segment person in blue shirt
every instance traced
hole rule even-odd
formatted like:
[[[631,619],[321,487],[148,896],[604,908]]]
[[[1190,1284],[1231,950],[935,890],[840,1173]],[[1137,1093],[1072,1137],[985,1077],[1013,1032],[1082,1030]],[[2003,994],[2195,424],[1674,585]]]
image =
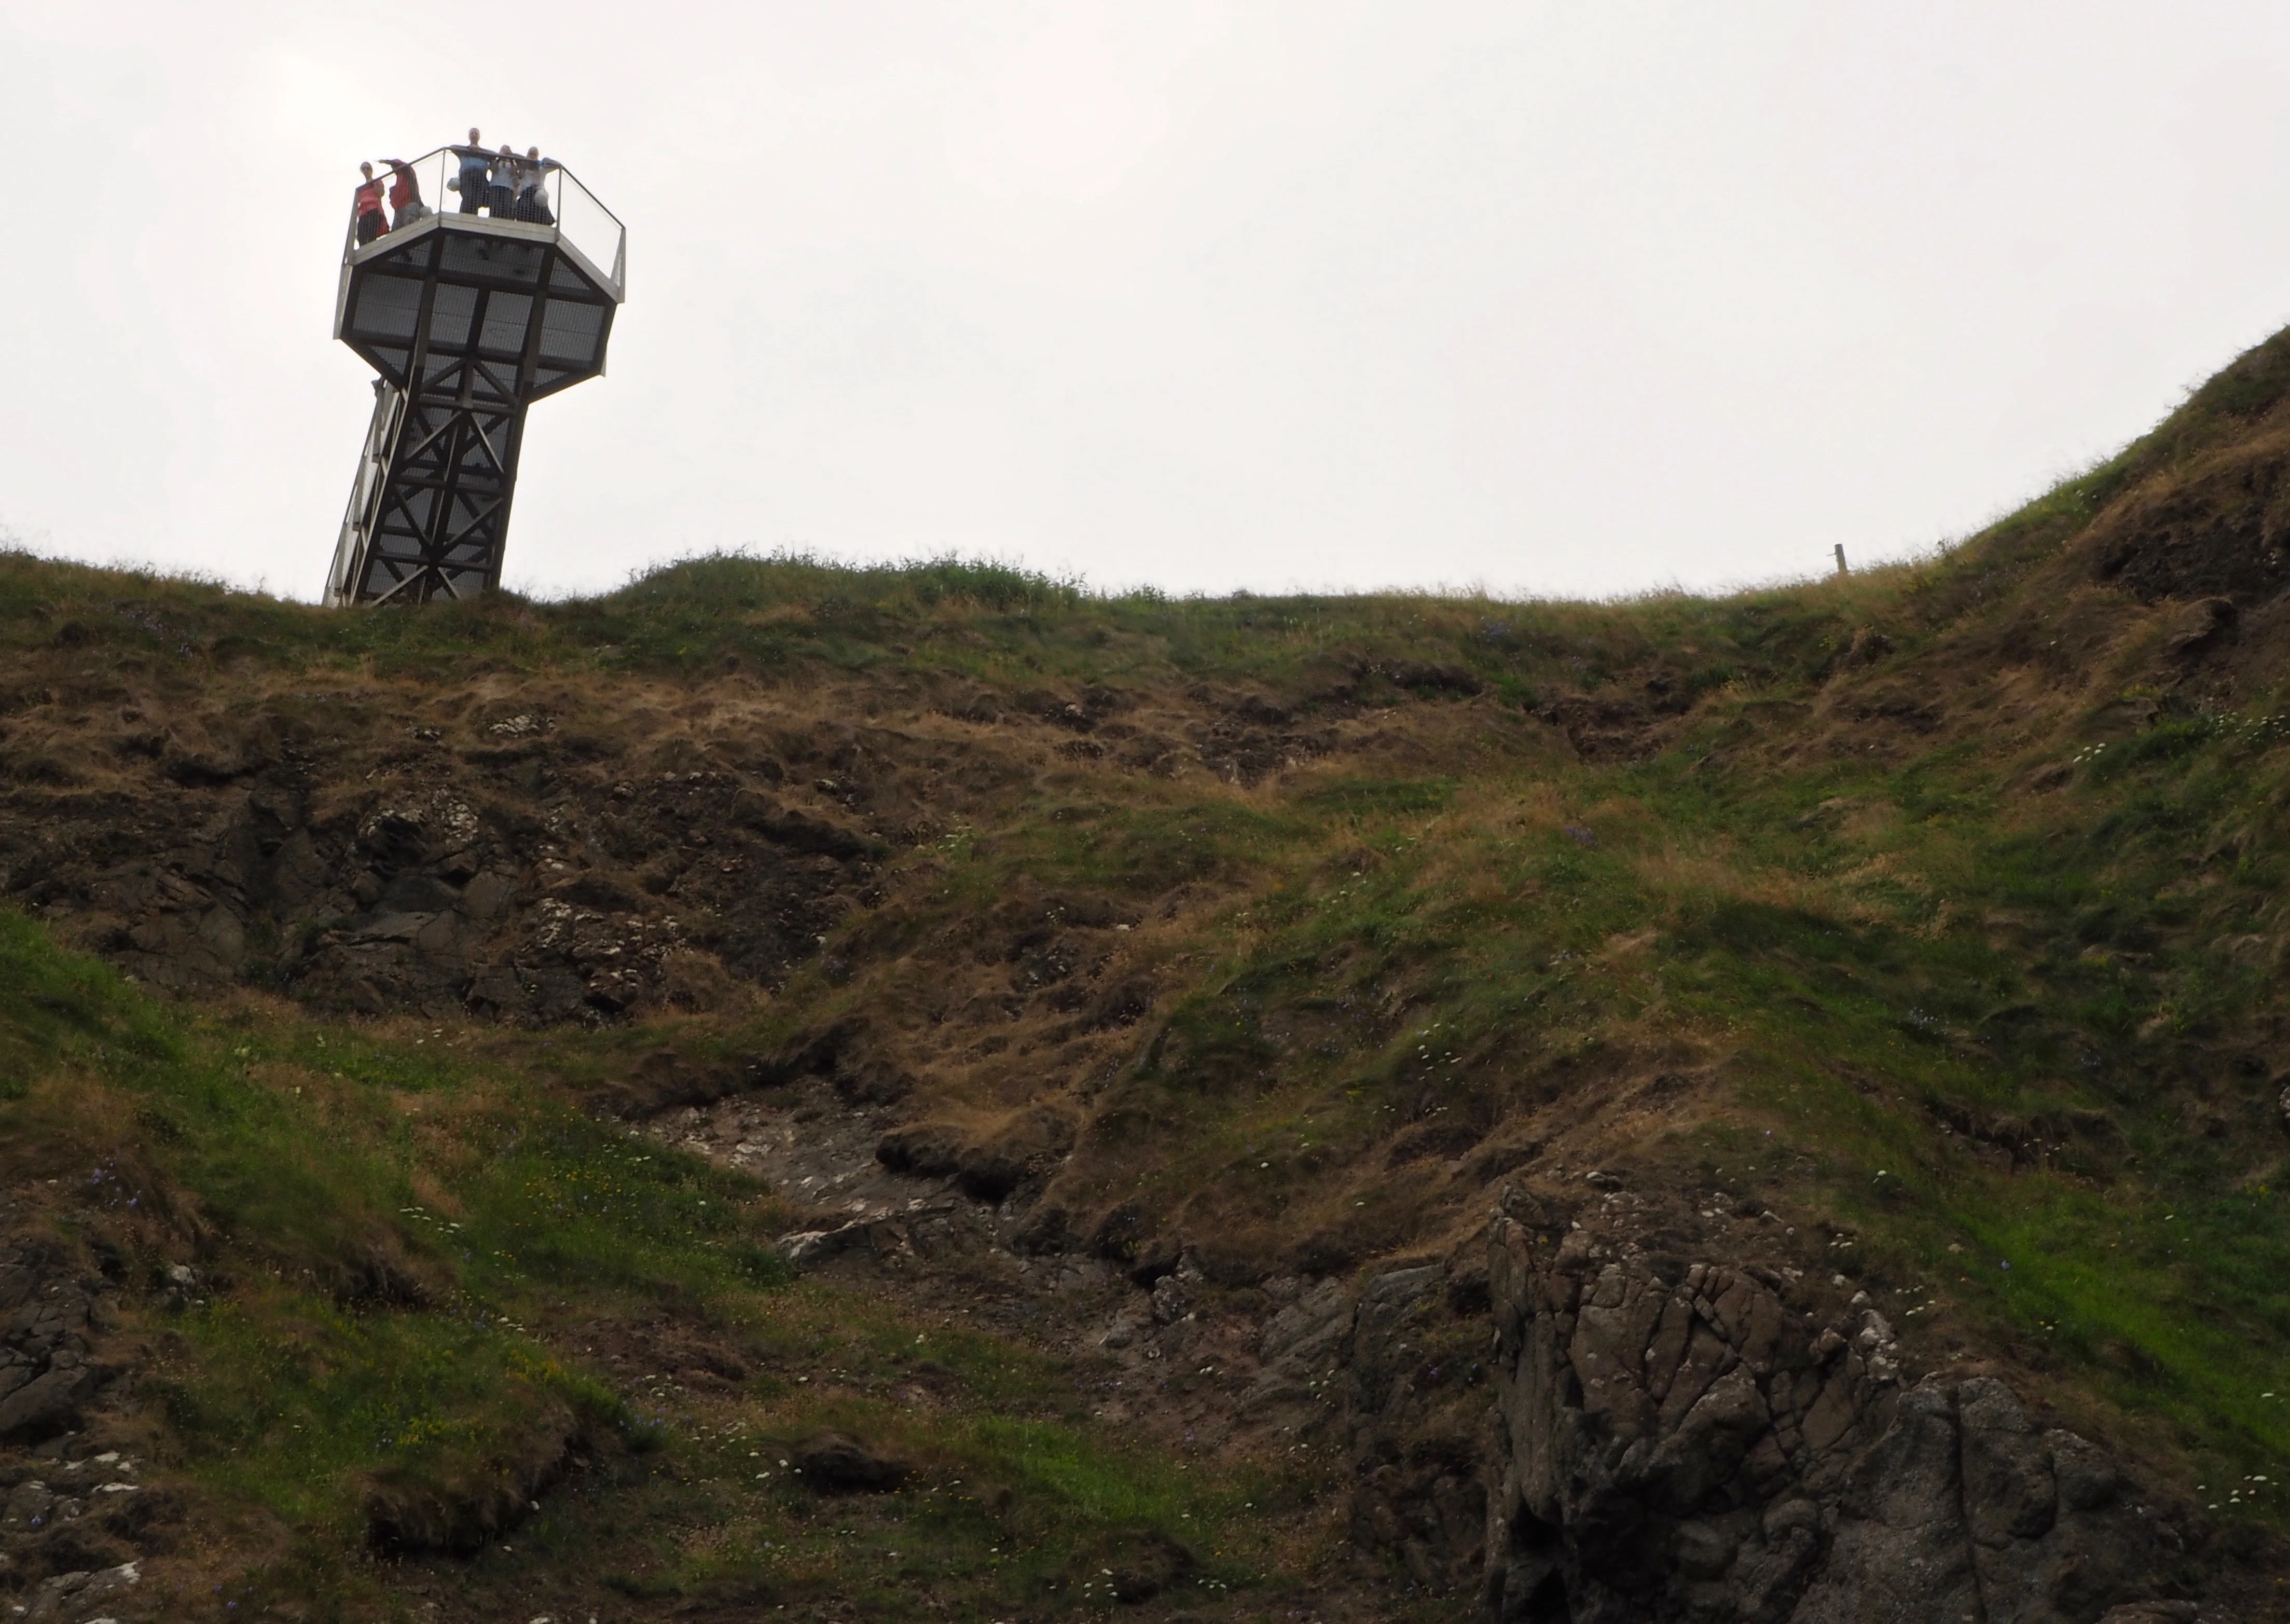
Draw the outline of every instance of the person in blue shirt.
[[[475,214],[487,203],[489,170],[494,156],[482,146],[479,129],[473,127],[469,130],[468,145],[454,145],[451,149],[459,162],[458,177],[448,184],[460,196],[460,213]]]

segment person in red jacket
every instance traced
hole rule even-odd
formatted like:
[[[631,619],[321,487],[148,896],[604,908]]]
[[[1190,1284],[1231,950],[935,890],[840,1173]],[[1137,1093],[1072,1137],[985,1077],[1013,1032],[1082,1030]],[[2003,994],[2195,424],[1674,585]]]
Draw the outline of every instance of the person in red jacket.
[[[431,212],[421,198],[417,175],[403,160],[385,159],[384,163],[392,173],[388,199],[392,209],[391,229],[401,229],[429,215]]]
[[[356,191],[356,241],[362,248],[389,229],[383,205],[382,186],[374,178],[372,163],[362,163],[360,167],[364,181]]]

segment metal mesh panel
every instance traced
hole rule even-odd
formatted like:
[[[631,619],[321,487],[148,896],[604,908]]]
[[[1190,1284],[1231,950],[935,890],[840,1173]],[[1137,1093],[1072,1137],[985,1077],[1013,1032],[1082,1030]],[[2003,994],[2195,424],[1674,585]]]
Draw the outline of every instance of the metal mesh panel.
[[[428,340],[433,348],[460,348],[468,344],[471,322],[478,297],[478,289],[441,282],[435,290]]]
[[[550,360],[594,363],[605,313],[602,306],[552,300],[543,309],[540,354]]]
[[[489,297],[478,347],[486,351],[521,355],[524,348],[533,300],[530,295],[495,292]]]
[[[357,331],[381,338],[411,340],[414,334],[423,285],[420,281],[396,276],[369,275],[361,280],[351,324]]]

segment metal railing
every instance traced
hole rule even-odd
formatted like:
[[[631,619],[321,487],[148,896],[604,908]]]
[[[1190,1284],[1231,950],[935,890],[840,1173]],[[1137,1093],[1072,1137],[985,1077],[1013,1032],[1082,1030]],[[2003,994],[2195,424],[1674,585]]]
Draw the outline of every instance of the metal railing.
[[[544,228],[572,247],[610,283],[614,296],[623,293],[626,228],[571,172],[551,158],[533,163],[521,156],[461,147],[440,148],[394,168],[377,160],[375,178],[383,196],[380,229],[364,223],[355,199],[345,242],[345,260],[394,231],[412,228],[433,213],[469,216]]]

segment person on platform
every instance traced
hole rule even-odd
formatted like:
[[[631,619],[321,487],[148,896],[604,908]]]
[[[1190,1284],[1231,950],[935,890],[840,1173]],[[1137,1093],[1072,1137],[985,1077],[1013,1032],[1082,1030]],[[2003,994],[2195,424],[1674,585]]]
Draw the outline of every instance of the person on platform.
[[[488,184],[487,176],[493,157],[480,143],[480,131],[476,127],[470,127],[468,144],[453,146],[451,149],[459,162],[458,176],[446,184],[460,196],[459,212],[465,214],[476,214],[486,202]]]
[[[430,215],[432,212],[421,198],[418,179],[410,166],[402,160],[387,159],[383,162],[390,171],[392,178],[388,196],[392,210],[391,228],[399,230]]]
[[[543,158],[537,147],[530,148],[519,167],[516,195],[513,212],[516,219],[546,225],[555,224],[543,182],[548,172],[560,167],[555,160]]]
[[[362,247],[372,242],[389,228],[384,212],[381,184],[375,180],[372,163],[361,163],[360,167],[364,180],[355,194],[355,229],[356,244]]]
[[[507,219],[511,216],[516,188],[520,161],[510,146],[504,143],[490,163],[490,178],[485,192],[485,198],[492,218]]]

